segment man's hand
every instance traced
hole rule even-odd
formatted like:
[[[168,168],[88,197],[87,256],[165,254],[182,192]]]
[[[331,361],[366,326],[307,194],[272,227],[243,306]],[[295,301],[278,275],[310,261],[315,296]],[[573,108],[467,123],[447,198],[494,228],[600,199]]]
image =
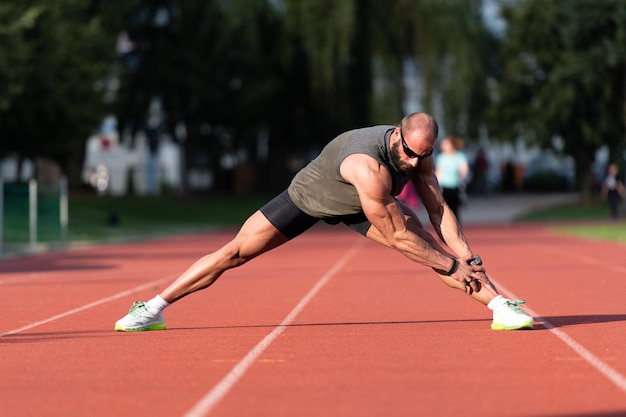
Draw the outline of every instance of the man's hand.
[[[486,274],[485,269],[482,265],[471,265],[466,262],[460,261],[458,268],[451,276],[454,279],[465,286],[465,289],[468,294],[472,294],[474,292],[479,292],[481,289],[483,284],[491,286],[491,284]]]

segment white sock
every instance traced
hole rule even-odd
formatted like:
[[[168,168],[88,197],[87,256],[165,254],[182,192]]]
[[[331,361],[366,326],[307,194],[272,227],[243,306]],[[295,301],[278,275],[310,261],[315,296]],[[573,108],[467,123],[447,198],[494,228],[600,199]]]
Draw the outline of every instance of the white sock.
[[[503,305],[506,300],[502,295],[498,295],[488,303],[487,307],[492,310],[502,305]]]
[[[170,305],[170,303],[169,303],[160,297],[160,295],[156,295],[156,296],[147,302],[146,305],[149,309],[155,312],[160,312],[162,311]]]

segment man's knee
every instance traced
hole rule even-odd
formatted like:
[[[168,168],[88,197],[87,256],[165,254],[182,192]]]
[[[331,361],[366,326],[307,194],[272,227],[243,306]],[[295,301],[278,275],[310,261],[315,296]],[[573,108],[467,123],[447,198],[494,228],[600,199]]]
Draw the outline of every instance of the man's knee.
[[[239,266],[243,264],[249,260],[242,256],[241,246],[236,237],[235,239],[223,246],[217,253],[217,263],[221,264],[223,269],[227,269]]]

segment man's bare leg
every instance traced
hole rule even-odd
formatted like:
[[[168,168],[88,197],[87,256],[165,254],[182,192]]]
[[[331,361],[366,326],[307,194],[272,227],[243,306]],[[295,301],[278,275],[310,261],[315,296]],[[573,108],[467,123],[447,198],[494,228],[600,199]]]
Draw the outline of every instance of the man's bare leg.
[[[126,316],[116,322],[115,331],[165,330],[166,326],[163,316],[163,310],[172,303],[194,292],[208,287],[212,284],[227,270],[242,265],[253,258],[278,246],[290,240],[277,230],[259,210],[246,221],[234,239],[216,251],[201,258],[194,263],[160,294],[145,303],[140,301],[135,302]]]
[[[206,288],[213,284],[226,270],[240,266],[257,256],[287,242],[289,239],[277,230],[259,210],[246,221],[234,239],[216,251],[199,259],[184,272],[169,286],[160,294],[165,301],[172,303],[192,293]]]

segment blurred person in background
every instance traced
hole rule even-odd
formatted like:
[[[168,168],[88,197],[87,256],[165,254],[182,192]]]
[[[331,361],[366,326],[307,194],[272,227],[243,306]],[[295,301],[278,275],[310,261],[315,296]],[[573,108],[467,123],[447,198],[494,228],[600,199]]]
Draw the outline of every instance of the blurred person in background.
[[[486,193],[488,189],[487,184],[487,175],[489,168],[489,162],[485,150],[481,147],[478,152],[475,158],[473,167],[472,172],[472,183],[473,189],[477,194],[482,195]]]
[[[440,145],[440,151],[435,160],[435,173],[441,187],[444,200],[460,222],[460,216],[459,209],[466,199],[465,194],[465,182],[468,176],[469,170],[469,166],[467,158],[461,150],[463,146],[463,140],[450,136],[446,136],[442,141]]]
[[[603,197],[608,201],[610,209],[610,214],[612,219],[616,220],[619,215],[619,204],[626,194],[623,182],[618,178],[618,167],[616,163],[610,163],[607,168],[607,175],[602,184],[601,192]]]

